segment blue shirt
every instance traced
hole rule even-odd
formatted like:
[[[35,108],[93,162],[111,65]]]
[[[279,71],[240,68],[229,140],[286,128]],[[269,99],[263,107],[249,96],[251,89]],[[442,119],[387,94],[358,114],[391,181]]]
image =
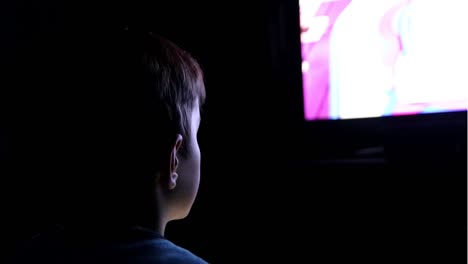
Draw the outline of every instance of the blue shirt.
[[[176,245],[159,234],[152,231],[141,228],[132,228],[118,232],[89,232],[85,231],[71,232],[64,229],[59,229],[41,234],[33,238],[23,247],[19,251],[13,262],[18,264],[37,263],[49,263],[53,264],[64,263],[69,263],[78,264],[85,263],[90,264],[94,263],[137,264],[183,264],[187,263],[194,264],[204,264],[208,263],[187,250]]]

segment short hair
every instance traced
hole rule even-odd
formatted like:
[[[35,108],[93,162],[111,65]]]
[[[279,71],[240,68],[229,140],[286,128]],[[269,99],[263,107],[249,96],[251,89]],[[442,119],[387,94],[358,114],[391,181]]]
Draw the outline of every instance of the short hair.
[[[66,116],[61,118],[59,132],[55,132],[52,141],[57,143],[55,158],[61,161],[50,166],[62,165],[59,175],[62,191],[69,192],[70,188],[88,196],[87,204],[92,204],[101,198],[105,204],[111,201],[130,203],[138,202],[154,188],[152,181],[160,169],[161,158],[168,154],[177,134],[182,134],[183,140],[179,152],[182,158],[187,158],[189,154],[187,146],[191,138],[191,116],[195,106],[202,106],[205,99],[205,90],[202,69],[194,58],[171,41],[150,32],[129,28],[111,32],[105,32],[94,37],[74,38],[67,40],[66,56],[59,55],[55,83],[58,87],[56,96],[60,98],[58,113],[54,113],[54,119],[59,117],[62,111]],[[62,194],[72,199],[75,206],[86,203],[82,196],[75,198],[76,192]]]
[[[136,75],[141,75],[143,93],[146,98],[141,98],[147,102],[154,119],[160,125],[166,123],[170,133],[179,133],[183,136],[184,140],[180,149],[180,153],[183,157],[187,157],[188,153],[187,146],[191,138],[191,132],[190,127],[191,115],[197,100],[199,108],[203,105],[205,100],[205,90],[202,70],[196,60],[187,52],[178,47],[177,45],[161,36],[156,35],[150,32],[146,33],[142,33],[138,31],[133,31],[126,28],[126,36],[130,42],[135,42],[136,47],[130,44],[128,52],[132,55],[136,56],[135,64],[129,63],[130,67],[135,67],[142,72]],[[158,121],[156,117],[162,117]],[[130,83],[129,88],[133,86]]]

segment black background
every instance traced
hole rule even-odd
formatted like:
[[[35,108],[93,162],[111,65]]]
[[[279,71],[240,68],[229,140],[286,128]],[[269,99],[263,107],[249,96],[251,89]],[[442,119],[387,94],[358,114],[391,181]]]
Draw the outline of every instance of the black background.
[[[416,262],[442,260],[446,263],[466,263],[466,113],[436,116],[427,119],[409,118],[390,121],[363,120],[337,123],[324,122],[305,124],[302,119],[300,72],[297,19],[297,4],[292,1],[248,1],[213,2],[204,0],[145,4],[125,3],[72,5],[51,1],[16,1],[2,2],[1,12],[2,46],[2,107],[2,164],[3,240],[6,244],[4,257],[8,257],[12,247],[50,222],[55,213],[49,211],[41,190],[42,179],[34,167],[41,164],[41,153],[47,152],[41,141],[41,100],[48,96],[47,88],[39,87],[41,71],[47,68],[46,44],[65,31],[77,29],[95,31],[121,27],[129,23],[142,25],[169,38],[194,55],[205,71],[208,98],[204,108],[199,137],[203,157],[200,193],[191,214],[186,220],[168,224],[167,237],[213,263],[263,261],[335,263],[342,260],[374,263],[383,261]],[[378,154],[355,156],[356,150],[377,146]]]

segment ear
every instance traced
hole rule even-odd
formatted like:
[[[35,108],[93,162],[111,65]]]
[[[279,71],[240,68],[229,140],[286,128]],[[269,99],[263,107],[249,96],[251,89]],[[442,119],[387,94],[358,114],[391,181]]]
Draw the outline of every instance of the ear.
[[[178,154],[179,148],[180,148],[182,144],[183,138],[181,134],[177,134],[174,142],[171,146],[171,150],[169,160],[169,172],[167,182],[167,186],[169,190],[172,190],[176,188],[178,177],[177,170],[179,163]]]

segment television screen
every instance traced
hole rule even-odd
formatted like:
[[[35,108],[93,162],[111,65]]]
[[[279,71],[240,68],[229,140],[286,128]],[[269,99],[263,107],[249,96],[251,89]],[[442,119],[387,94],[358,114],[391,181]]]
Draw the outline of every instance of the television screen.
[[[468,36],[466,28],[468,21],[465,1],[457,0],[300,0],[300,15],[304,110],[305,120],[344,119],[445,112],[456,111],[466,111],[468,104]]]

